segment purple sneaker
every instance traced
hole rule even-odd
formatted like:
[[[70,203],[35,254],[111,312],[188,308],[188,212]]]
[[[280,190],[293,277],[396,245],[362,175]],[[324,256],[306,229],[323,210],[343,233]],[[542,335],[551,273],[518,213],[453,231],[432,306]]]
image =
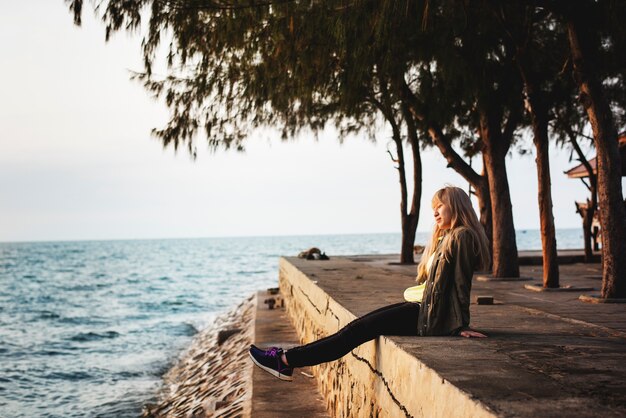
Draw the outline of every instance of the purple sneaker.
[[[282,362],[281,357],[283,353],[283,348],[273,347],[265,351],[253,345],[250,346],[249,354],[253,362],[262,369],[282,380],[288,381],[292,381],[293,368],[288,366]]]

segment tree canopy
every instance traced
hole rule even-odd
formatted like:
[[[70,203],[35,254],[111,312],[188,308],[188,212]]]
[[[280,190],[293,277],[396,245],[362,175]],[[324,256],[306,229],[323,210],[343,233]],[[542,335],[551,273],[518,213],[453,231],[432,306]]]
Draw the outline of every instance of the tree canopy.
[[[626,124],[626,54],[626,29],[620,19],[626,10],[624,1],[517,0],[503,3],[491,0],[362,0],[346,1],[253,0],[104,0],[95,7],[105,26],[107,40],[115,31],[145,31],[142,45],[145,70],[135,75],[151,94],[163,99],[172,113],[168,123],[153,133],[167,146],[186,146],[194,155],[198,137],[205,136],[210,148],[242,148],[251,129],[267,125],[280,127],[286,139],[306,128],[316,132],[332,122],[342,135],[362,131],[372,136],[383,120],[391,124],[395,140],[408,141],[414,146],[437,144],[458,171],[484,190],[479,195],[487,213],[493,213],[494,274],[517,276],[515,235],[504,159],[515,140],[525,133],[546,131],[544,137],[565,138],[587,116],[594,127],[595,145],[608,143],[607,160],[615,157],[613,132]],[[481,156],[486,170],[481,177],[468,166],[451,146],[454,142],[465,156]],[[78,25],[83,11],[83,0],[66,0]],[[159,75],[152,71],[161,60],[167,64],[167,74]],[[612,185],[610,205],[623,198]],[[589,81],[599,80],[599,88]]]
[[[472,143],[479,123],[474,109],[477,103],[501,110],[504,119],[520,109],[520,80],[514,67],[521,47],[526,50],[532,72],[542,74],[542,88],[553,91],[558,83],[572,97],[565,29],[553,9],[563,2],[519,1],[506,3],[483,1],[344,1],[308,2],[281,0],[272,1],[206,0],[109,0],[98,3],[96,11],[105,26],[107,39],[116,31],[145,32],[142,44],[145,71],[136,75],[152,93],[164,99],[172,114],[168,125],[154,132],[167,145],[192,144],[194,136],[201,130],[211,147],[242,147],[249,128],[270,124],[282,126],[285,136],[291,136],[304,127],[319,129],[331,120],[345,133],[372,127],[377,109],[365,99],[379,95],[381,77],[392,84],[405,79],[422,105],[422,115],[446,128],[451,137],[461,136],[463,148],[469,153],[477,151]],[[626,44],[625,30],[617,17],[624,7],[620,1],[606,1],[592,3],[587,19],[595,21],[588,28],[593,42],[601,46],[591,58],[597,64],[620,127],[625,124],[624,99],[625,56],[619,53]],[[66,0],[77,24],[81,22],[84,0]],[[160,59],[167,63],[167,75],[157,75],[151,71]],[[392,96],[397,103],[397,92],[391,89]]]

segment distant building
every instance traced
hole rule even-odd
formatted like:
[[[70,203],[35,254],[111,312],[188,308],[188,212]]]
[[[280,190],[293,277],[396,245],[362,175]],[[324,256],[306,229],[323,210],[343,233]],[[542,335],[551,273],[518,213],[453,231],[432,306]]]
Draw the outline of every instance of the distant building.
[[[567,171],[564,173],[570,178],[578,178],[588,186],[585,179],[589,177],[589,174],[585,165],[581,163]],[[626,132],[620,134],[618,138],[621,161],[621,173],[622,177],[626,176]],[[600,226],[597,209],[595,212],[593,221],[591,226],[594,243],[594,249],[596,252],[599,248],[600,238]],[[588,206],[588,202],[575,202],[577,212],[584,218]],[[597,175],[597,158],[595,157],[588,161],[595,175]],[[626,198],[624,203],[626,206]]]
[[[618,136],[620,154],[621,158],[622,176],[626,176],[626,132]],[[564,173],[570,178],[584,178],[588,177],[588,171],[582,163]],[[591,159],[590,158],[589,163],[593,170],[594,174],[597,174],[597,158],[595,157]]]

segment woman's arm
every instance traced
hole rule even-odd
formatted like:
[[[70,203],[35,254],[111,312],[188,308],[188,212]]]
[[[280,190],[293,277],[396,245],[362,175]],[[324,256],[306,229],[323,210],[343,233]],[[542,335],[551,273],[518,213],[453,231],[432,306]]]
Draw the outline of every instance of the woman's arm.
[[[462,327],[458,335],[469,328],[470,318],[470,297],[471,283],[473,275],[476,258],[474,253],[473,236],[469,231],[465,230],[459,233],[456,244],[456,252],[454,260],[454,281],[456,293],[459,302]]]
[[[472,235],[469,231],[463,231],[459,234],[457,244],[455,262],[455,286],[460,306],[462,321],[463,326],[454,334],[467,338],[484,338],[488,336],[469,328],[470,318],[470,299],[471,283],[476,262],[476,256],[474,250],[474,239]]]
[[[486,335],[481,333],[470,329],[467,329],[462,331],[457,335],[464,337],[469,338],[485,338],[488,336]]]

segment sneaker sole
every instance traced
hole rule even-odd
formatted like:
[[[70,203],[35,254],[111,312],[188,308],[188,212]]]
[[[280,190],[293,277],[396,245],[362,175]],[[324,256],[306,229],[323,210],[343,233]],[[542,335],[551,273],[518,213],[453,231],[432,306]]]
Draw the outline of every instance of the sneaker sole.
[[[260,368],[276,377],[281,380],[286,381],[292,381],[293,377],[282,374],[275,370],[265,366],[261,364],[249,353],[248,352],[249,356],[250,357],[254,364],[258,366]]]

